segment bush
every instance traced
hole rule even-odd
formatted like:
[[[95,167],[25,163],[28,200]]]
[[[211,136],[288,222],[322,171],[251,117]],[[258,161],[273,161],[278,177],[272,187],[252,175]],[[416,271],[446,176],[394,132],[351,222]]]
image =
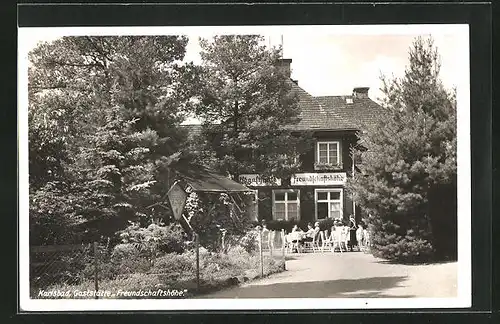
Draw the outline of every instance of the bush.
[[[126,244],[119,244],[115,246],[112,252],[111,256],[112,260],[117,260],[117,261],[130,258],[135,258],[140,256],[141,252],[139,248],[138,249],[138,245],[129,243],[124,243]]]
[[[286,232],[291,232],[292,228],[296,225],[303,230],[307,230],[307,224],[313,222],[302,220],[297,221],[295,220],[269,220],[271,221],[266,221],[266,225],[269,230],[276,231],[281,231],[282,229]]]
[[[330,218],[326,218],[328,219],[323,219],[318,221],[320,226],[320,230],[322,231],[327,230],[331,230],[331,229],[334,224],[334,219]]]
[[[167,275],[169,279],[173,280],[177,280],[182,277],[187,275],[193,277],[194,276],[196,265],[196,258],[195,253],[191,252],[185,252],[187,253],[179,254],[171,253],[158,258],[155,260],[153,265],[149,272],[156,274],[162,274]],[[204,259],[204,257],[200,252],[200,259]]]
[[[252,231],[248,231],[245,235],[241,237],[238,243],[239,247],[243,248],[246,253],[252,253],[258,250],[258,232],[255,230],[250,230]]]
[[[184,232],[180,226],[176,224],[171,224],[167,226],[161,226],[154,224],[152,224],[147,227],[140,227],[138,223],[133,223],[119,234],[123,243],[135,244],[141,252],[150,251],[153,256],[163,253],[180,253],[184,252],[186,248]]]
[[[430,239],[429,232],[422,223],[426,220],[419,221],[414,219],[418,217],[406,217],[405,221],[401,220],[402,215],[397,223],[387,217],[376,217],[372,215],[367,220],[369,224],[371,244],[371,250],[374,256],[403,263],[418,263],[432,261],[434,254],[434,249]]]

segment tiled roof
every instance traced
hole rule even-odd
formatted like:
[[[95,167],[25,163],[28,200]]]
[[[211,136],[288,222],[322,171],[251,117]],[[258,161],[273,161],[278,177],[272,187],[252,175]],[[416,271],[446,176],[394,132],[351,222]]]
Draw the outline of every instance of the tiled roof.
[[[351,96],[326,96],[314,97],[297,85],[295,83],[292,89],[298,93],[301,112],[300,115],[301,120],[298,124],[289,126],[290,128],[298,130],[358,130],[363,129],[365,125],[369,125],[373,123],[375,116],[382,114],[382,107],[369,98],[354,98]],[[352,103],[347,103],[346,98],[352,98]]]
[[[299,115],[300,121],[296,124],[285,127],[293,130],[362,130],[367,126],[372,125],[376,116],[383,114],[383,108],[372,100],[368,98],[354,98],[351,96],[322,96],[314,97],[295,83],[293,83],[291,89],[299,95],[299,106],[301,111]],[[190,139],[202,132],[202,125],[182,125],[188,131]],[[347,103],[347,98],[352,99],[352,103]]]
[[[323,96],[314,98],[324,106],[333,111],[333,115],[337,116],[332,120],[325,121],[325,126],[329,126],[329,128],[336,128],[336,118],[340,120],[339,124],[346,128],[352,128],[362,130],[369,126],[373,125],[377,117],[384,113],[383,108],[378,104],[369,98],[354,98],[351,96]],[[347,103],[347,98],[352,99],[352,103]]]
[[[300,119],[299,123],[287,127],[294,130],[334,129],[348,129],[352,128],[350,123],[346,120],[333,109],[324,103],[318,100],[300,87],[294,83],[291,90],[294,91],[298,94],[300,111],[299,117]]]
[[[199,124],[184,124],[186,125],[181,125],[181,129],[182,129],[186,130],[186,134],[187,134],[189,140],[194,140],[197,136],[201,134],[203,125]]]

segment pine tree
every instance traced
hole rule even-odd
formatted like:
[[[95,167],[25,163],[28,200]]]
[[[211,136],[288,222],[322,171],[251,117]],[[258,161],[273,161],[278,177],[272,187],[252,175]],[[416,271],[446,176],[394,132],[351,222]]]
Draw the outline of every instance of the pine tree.
[[[306,136],[292,136],[292,132],[285,127],[298,122],[298,98],[292,90],[292,82],[279,65],[281,53],[280,49],[265,47],[262,37],[253,35],[239,35],[237,36],[217,36],[210,40],[201,40],[201,51],[202,64],[199,81],[195,86],[198,90],[195,112],[204,122],[204,133],[197,151],[205,164],[208,160],[212,167],[235,178],[242,173],[258,173],[282,177],[295,172],[299,166],[296,157],[308,146],[304,143]]]
[[[383,77],[383,89],[384,96],[382,105],[385,109],[385,114],[379,117],[377,123],[359,136],[359,142],[363,149],[357,149],[353,152],[362,163],[359,167],[361,172],[356,174],[349,184],[357,203],[362,207],[368,216],[366,220],[372,232],[373,251],[376,256],[407,262],[427,261],[440,253],[439,239],[445,226],[452,228],[456,222],[456,212],[453,208],[454,193],[456,193],[456,104],[454,92],[446,91],[439,78],[439,55],[431,39],[416,38],[409,52],[409,62],[403,78],[390,80]],[[436,214],[433,202],[446,196],[450,208]],[[453,241],[454,236],[443,238]]]

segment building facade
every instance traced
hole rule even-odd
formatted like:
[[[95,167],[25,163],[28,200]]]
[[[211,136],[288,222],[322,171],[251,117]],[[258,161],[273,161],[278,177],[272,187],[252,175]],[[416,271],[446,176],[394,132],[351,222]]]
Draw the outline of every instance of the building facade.
[[[357,132],[362,131],[373,122],[375,116],[382,113],[382,108],[368,97],[369,88],[365,87],[354,88],[352,95],[313,97],[299,86],[297,81],[293,81],[293,91],[298,92],[300,112],[300,123],[292,126],[294,131],[313,131],[315,142],[308,152],[299,157],[301,164],[301,171],[285,179],[281,179],[273,177],[265,178],[258,174],[240,174],[238,181],[246,186],[255,190],[254,218],[269,220],[278,220],[308,222],[329,218],[338,218],[346,220],[353,214],[359,220],[361,216],[359,207],[356,207],[351,195],[347,193],[345,187],[348,177],[352,176],[356,169],[351,154],[351,148],[357,144]],[[290,71],[291,60],[282,60],[286,71]]]
[[[274,177],[264,178],[259,174],[252,173],[240,174],[236,180],[254,190],[254,204],[249,212],[251,218],[255,220],[279,220],[305,223],[328,218],[339,218],[347,220],[351,214],[360,219],[360,210],[353,201],[352,196],[345,190],[347,179],[353,175],[359,162],[352,159],[351,150],[358,142],[357,134],[373,123],[375,117],[383,113],[382,107],[368,97],[369,87],[354,87],[352,94],[341,96],[325,96],[315,97],[300,87],[298,81],[290,79],[292,83],[292,91],[296,92],[299,98],[300,120],[297,124],[290,125],[291,130],[298,133],[307,131],[313,133],[314,143],[307,152],[298,157],[301,163],[301,170],[290,177],[282,179]],[[282,68],[290,75],[292,59],[281,60]],[[188,133],[192,136],[201,132],[201,125],[189,125]]]

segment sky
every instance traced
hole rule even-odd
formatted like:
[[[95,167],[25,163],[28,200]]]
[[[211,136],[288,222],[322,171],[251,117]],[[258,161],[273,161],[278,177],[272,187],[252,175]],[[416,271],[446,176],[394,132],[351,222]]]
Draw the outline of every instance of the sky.
[[[369,96],[376,101],[381,95],[380,89],[381,85],[380,75],[401,77],[404,73],[405,67],[408,63],[408,50],[416,36],[432,37],[441,57],[441,76],[445,85],[450,88],[455,86],[456,53],[463,38],[458,34],[420,33],[403,35],[305,35],[283,34],[283,38],[279,35],[265,35],[267,42],[273,45],[283,45],[283,57],[291,59],[292,79],[297,80],[300,86],[314,96],[335,95],[350,95],[354,87],[370,87]],[[191,37],[188,46],[186,59],[199,62],[199,46],[197,37]]]
[[[19,33],[20,43],[19,54],[21,58],[40,41],[51,41],[63,35],[118,34],[186,34],[189,38],[186,56],[187,61],[200,62],[198,37],[208,38],[216,34],[259,34],[264,36],[268,45],[283,45],[283,57],[291,59],[292,78],[298,81],[300,86],[314,96],[327,95],[350,95],[354,87],[370,87],[369,97],[377,101],[380,97],[381,75],[401,77],[408,62],[408,51],[414,38],[418,36],[432,37],[441,57],[441,77],[446,87],[451,88],[464,81],[464,75],[458,67],[464,67],[464,55],[460,55],[468,46],[468,32],[463,25],[402,25],[396,26],[294,26],[246,27],[180,27],[176,29],[135,28],[21,28]]]

